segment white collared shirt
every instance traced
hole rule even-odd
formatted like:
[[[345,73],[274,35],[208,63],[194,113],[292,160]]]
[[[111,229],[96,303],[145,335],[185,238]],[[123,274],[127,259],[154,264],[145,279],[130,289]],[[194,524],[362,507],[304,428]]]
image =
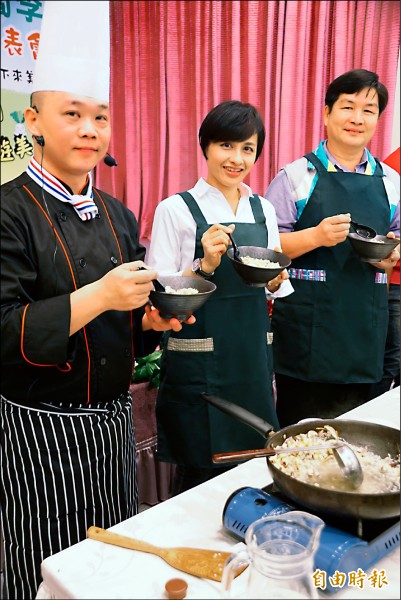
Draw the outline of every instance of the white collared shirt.
[[[146,260],[147,264],[156,269],[159,275],[166,274],[181,274],[191,266],[195,255],[196,235],[196,224],[185,202],[179,195],[175,194],[162,201],[157,207],[155,212],[149,251]],[[198,204],[207,222],[211,225],[217,223],[233,224],[238,223],[255,223],[250,201],[252,194],[251,188],[245,184],[241,183],[241,195],[236,215],[223,194],[216,188],[208,184],[204,179],[200,178],[194,187],[188,191],[194,198]],[[275,211],[271,203],[264,198],[260,197],[268,231],[268,247],[272,249],[276,247],[281,247]],[[286,280],[272,297],[281,297],[289,295],[293,290],[290,280]]]

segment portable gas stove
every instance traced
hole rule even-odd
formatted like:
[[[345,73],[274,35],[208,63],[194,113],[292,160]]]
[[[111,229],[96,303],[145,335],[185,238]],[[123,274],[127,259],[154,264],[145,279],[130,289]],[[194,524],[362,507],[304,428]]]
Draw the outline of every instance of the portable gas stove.
[[[314,567],[327,573],[327,592],[337,592],[339,588],[332,586],[329,579],[335,572],[346,573],[360,569],[365,571],[390,553],[400,545],[400,522],[399,517],[372,520],[341,517],[335,517],[314,513],[321,518],[326,524],[322,531],[318,549],[315,555]],[[304,508],[294,503],[288,504],[287,499],[273,483],[263,489],[247,487],[241,488],[232,493],[226,502],[223,512],[223,526],[239,539],[244,540],[245,534],[250,524],[256,520],[264,517],[277,515],[294,510],[302,510],[306,512]],[[342,529],[337,528],[340,520]]]

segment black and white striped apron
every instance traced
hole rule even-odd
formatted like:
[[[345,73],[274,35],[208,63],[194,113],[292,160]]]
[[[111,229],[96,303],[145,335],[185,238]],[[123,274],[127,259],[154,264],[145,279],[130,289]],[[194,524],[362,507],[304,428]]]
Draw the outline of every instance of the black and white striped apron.
[[[91,524],[107,528],[136,514],[138,509],[135,458],[135,438],[131,394],[122,394],[115,402],[70,408],[53,404],[40,404],[32,408],[2,398],[1,406],[2,492],[2,526],[5,548],[3,598],[35,598],[41,580],[40,565],[43,559],[86,538],[86,531]]]

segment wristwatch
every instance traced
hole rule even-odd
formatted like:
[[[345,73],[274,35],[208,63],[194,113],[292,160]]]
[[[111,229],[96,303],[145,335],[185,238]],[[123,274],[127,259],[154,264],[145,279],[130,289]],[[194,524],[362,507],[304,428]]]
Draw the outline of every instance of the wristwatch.
[[[202,259],[201,258],[197,258],[193,261],[192,268],[192,272],[206,279],[210,278],[214,275],[215,271],[208,273],[204,272],[201,267],[201,263]]]

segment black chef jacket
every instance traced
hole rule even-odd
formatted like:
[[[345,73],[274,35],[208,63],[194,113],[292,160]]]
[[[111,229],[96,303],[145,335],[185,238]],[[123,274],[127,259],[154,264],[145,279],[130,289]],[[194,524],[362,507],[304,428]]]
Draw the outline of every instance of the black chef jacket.
[[[129,387],[133,366],[133,346],[137,356],[145,354],[156,346],[159,334],[142,336],[141,324],[144,308],[131,311],[106,311],[70,337],[70,294],[78,288],[97,280],[121,263],[144,259],[145,249],[139,242],[138,225],[134,214],[120,202],[104,192],[99,192],[102,200],[94,191],[94,200],[98,206],[99,216],[89,221],[82,221],[70,204],[64,203],[44,191],[25,173],[2,186],[1,217],[1,392],[8,400],[30,402],[47,401],[77,404],[114,400]],[[47,218],[44,196],[54,229]]]

